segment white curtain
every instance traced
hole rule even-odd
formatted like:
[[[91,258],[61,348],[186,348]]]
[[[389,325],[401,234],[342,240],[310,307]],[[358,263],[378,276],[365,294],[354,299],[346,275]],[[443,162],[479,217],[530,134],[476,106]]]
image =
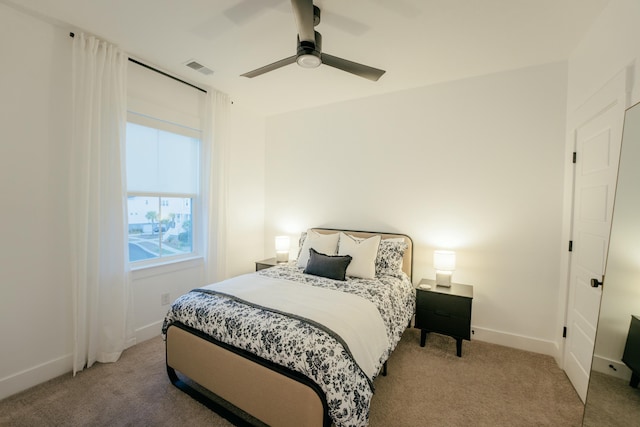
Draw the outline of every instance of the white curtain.
[[[210,89],[206,96],[205,117],[203,141],[203,166],[204,170],[203,203],[205,224],[204,225],[204,242],[206,262],[205,274],[207,283],[212,283],[226,278],[227,262],[226,258],[227,236],[227,224],[228,188],[227,174],[228,156],[228,133],[231,101],[226,94]]]
[[[124,148],[126,125],[126,72],[127,56],[117,48],[103,41],[77,33],[73,41],[72,87],[73,105],[73,125],[69,189],[73,301],[74,307],[74,349],[73,368],[74,374],[96,362],[115,362],[133,335],[129,324],[131,305],[130,283],[127,259],[126,205]]]

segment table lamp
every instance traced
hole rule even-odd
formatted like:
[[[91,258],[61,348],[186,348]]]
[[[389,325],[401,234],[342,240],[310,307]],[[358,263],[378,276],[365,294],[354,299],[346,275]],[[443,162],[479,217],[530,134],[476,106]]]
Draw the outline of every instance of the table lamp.
[[[288,236],[277,236],[275,239],[276,261],[279,263],[288,262],[289,258],[290,240]]]
[[[436,271],[436,285],[438,286],[451,287],[451,282],[452,273],[455,269],[456,259],[455,252],[443,250],[435,250],[433,258],[433,264]]]

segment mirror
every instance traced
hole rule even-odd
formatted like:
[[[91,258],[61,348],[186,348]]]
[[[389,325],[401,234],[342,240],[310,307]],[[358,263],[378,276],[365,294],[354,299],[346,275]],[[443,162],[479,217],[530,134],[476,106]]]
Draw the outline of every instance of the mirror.
[[[638,425],[640,421],[640,389],[630,386],[632,371],[622,360],[624,355],[625,362],[634,356],[624,352],[633,315],[640,317],[640,103],[628,108],[625,114],[619,169],[608,254],[592,365],[582,426],[623,426]],[[636,348],[640,360],[640,334]],[[631,340],[635,341],[634,333]]]

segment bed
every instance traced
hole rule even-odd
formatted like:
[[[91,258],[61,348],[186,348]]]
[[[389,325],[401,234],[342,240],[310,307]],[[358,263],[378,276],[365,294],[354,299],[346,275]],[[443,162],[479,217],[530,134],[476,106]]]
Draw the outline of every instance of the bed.
[[[388,357],[395,348],[413,315],[415,307],[415,290],[412,284],[412,242],[408,235],[315,228],[302,234],[298,260],[196,289],[180,297],[172,305],[163,323],[163,335],[166,341],[166,363],[168,375],[172,383],[237,425],[263,424],[274,426],[367,426],[374,379],[380,374],[386,374]],[[374,249],[374,271],[370,265]]]

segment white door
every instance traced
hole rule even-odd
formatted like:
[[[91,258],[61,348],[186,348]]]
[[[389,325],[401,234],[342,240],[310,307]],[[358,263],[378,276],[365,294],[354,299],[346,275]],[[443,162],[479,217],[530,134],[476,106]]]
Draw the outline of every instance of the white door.
[[[577,128],[575,132],[576,144],[576,160],[575,169],[572,244],[567,321],[567,339],[564,356],[564,369],[584,403],[586,398],[599,311],[602,286],[592,287],[592,278],[601,283],[604,274],[617,176],[624,110],[621,106],[614,103]]]

